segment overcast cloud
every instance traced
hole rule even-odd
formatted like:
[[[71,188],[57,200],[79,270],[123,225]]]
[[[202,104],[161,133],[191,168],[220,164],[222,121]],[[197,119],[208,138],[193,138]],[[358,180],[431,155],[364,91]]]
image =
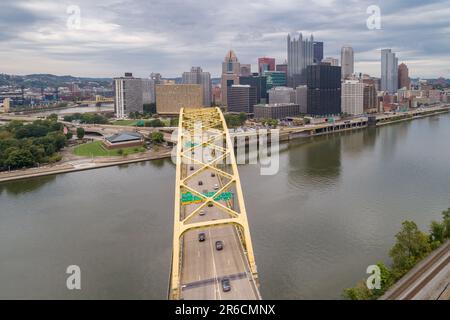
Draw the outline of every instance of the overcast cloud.
[[[450,1],[386,0],[382,1],[328,0],[122,0],[77,0],[69,1],[43,0],[39,1],[29,0],[4,1],[0,2],[0,73],[26,74],[37,73],[69,74],[79,76],[112,77],[128,71],[145,78],[152,72],[160,72],[166,77],[175,77],[195,66],[200,66],[214,76],[219,76],[222,62],[227,51],[231,48],[235,51],[241,63],[251,63],[255,72],[257,58],[263,56],[275,57],[280,64],[286,59],[286,34],[301,31],[309,36],[312,32],[316,40],[325,41],[325,56],[340,58],[340,48],[344,45],[352,45],[355,51],[355,71],[380,76],[380,48],[391,48],[396,51],[400,61],[408,64],[412,77],[450,77]],[[378,5],[381,10],[381,30],[369,30],[365,24],[369,15],[365,12],[370,5]],[[77,5],[81,10],[81,30],[71,30],[67,26],[67,8],[71,5]]]

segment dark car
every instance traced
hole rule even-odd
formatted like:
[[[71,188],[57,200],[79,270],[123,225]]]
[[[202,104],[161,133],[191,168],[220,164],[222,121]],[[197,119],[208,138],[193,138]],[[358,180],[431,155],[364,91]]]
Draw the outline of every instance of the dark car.
[[[215,173],[211,173],[211,177],[215,177],[217,175]]]
[[[231,286],[230,279],[228,278],[223,278],[221,282],[223,291],[226,292],[232,291],[231,290]]]
[[[199,242],[204,242],[206,240],[206,236],[205,233],[199,233],[198,238],[199,238]]]
[[[220,251],[223,250],[223,242],[221,241],[216,241],[215,244],[216,250]]]
[[[199,186],[202,186],[203,184],[202,180],[201,182],[200,180],[198,183]]]
[[[190,171],[193,171],[194,169],[194,167],[192,165],[190,168]]]
[[[210,208],[214,206],[213,203],[209,203],[208,206],[209,208],[210,206]]]

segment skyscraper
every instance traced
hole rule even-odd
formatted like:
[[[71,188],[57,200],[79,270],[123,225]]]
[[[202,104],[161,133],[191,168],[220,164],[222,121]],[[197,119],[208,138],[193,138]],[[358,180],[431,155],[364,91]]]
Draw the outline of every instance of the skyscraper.
[[[346,80],[342,85],[342,112],[349,115],[358,115],[363,114],[364,110],[364,83],[357,80]]]
[[[210,107],[211,105],[211,90],[212,92],[211,76],[209,72],[203,72],[202,67],[192,67],[190,72],[184,72],[182,78],[182,84],[200,84],[203,89],[203,106]]]
[[[382,49],[381,52],[381,91],[385,91],[392,94],[396,93],[398,89],[398,59],[391,49]]]
[[[240,69],[240,76],[250,76],[252,75],[251,68],[251,64],[241,64]]]
[[[313,43],[313,47],[314,55],[313,62],[316,64],[320,63],[323,60],[324,56],[324,43],[322,42],[314,41]]]
[[[273,58],[264,57],[258,59],[258,71],[260,75],[262,75],[267,71],[275,71],[275,59]]]
[[[409,89],[410,87],[409,69],[408,69],[407,65],[403,63],[399,65],[398,70],[398,87],[399,89],[404,88]]]
[[[339,60],[335,58],[329,57],[328,57],[324,59],[323,58],[322,63],[330,64],[328,65],[335,66],[339,66]]]
[[[241,76],[239,79],[239,83],[242,85],[249,85],[256,88],[257,98],[257,103],[261,103],[261,101],[265,103],[267,100],[267,78],[266,76],[254,74],[254,75],[243,77]]]
[[[222,77],[221,81],[222,95],[222,103],[224,106],[227,102],[227,95],[228,87],[231,87],[233,85],[238,85],[239,83],[240,68],[240,64],[234,51],[230,50],[227,54],[222,64]]]
[[[115,93],[114,108],[115,114],[117,118],[125,118],[132,112],[143,112],[143,107],[144,101],[149,104],[150,90],[149,80],[144,81],[143,79],[133,77],[132,73],[126,73],[124,77],[114,78],[114,95]]]
[[[342,79],[346,79],[354,73],[354,52],[352,47],[348,46],[344,46],[341,50],[341,59],[342,75]]]
[[[308,66],[307,71],[307,86],[308,90],[307,107],[308,114],[315,115],[319,115],[323,116],[341,114],[341,67],[332,66],[324,64]]]
[[[230,112],[240,113],[243,112],[248,114],[253,113],[254,107],[257,103],[257,97],[256,88],[249,85],[233,85],[227,88],[228,92],[227,111]]]
[[[308,38],[303,39],[302,33],[300,33],[298,39],[294,36],[292,39],[290,34],[287,37],[287,45],[288,67],[288,84],[292,86],[295,78],[298,79],[294,82],[299,82],[298,85],[306,83],[306,68],[314,63],[314,51],[313,47],[314,39],[312,34],[309,40]]]

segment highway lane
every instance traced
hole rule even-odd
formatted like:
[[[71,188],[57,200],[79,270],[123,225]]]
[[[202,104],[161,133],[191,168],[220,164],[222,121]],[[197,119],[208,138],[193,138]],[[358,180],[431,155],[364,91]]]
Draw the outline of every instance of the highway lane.
[[[211,300],[222,299],[249,300],[258,298],[251,276],[246,258],[235,227],[231,226],[222,226],[208,229],[187,232],[184,237],[183,248],[183,259],[181,280],[182,286],[182,298],[188,300]],[[187,183],[189,187],[201,192],[205,190],[212,192],[216,184],[220,186],[218,177],[211,177],[211,170],[206,170]],[[204,216],[196,216],[190,222],[218,220],[228,217],[227,214],[215,208],[206,207]],[[230,278],[232,288],[230,292],[222,292],[221,280],[226,277]],[[200,206],[196,204],[186,206],[186,216]],[[225,248],[221,251],[216,250],[215,245],[216,241],[222,241]],[[200,242],[197,236],[202,232],[206,234],[206,241]],[[194,165],[194,171],[190,171],[190,166],[186,167],[188,174],[192,174],[201,167]],[[198,185],[199,180],[203,182],[203,186]]]

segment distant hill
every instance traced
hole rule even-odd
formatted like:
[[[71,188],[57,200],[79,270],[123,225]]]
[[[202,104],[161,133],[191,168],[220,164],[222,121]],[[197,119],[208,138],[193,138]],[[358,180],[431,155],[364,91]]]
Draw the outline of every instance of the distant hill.
[[[57,87],[66,86],[75,83],[81,88],[88,86],[108,87],[112,87],[112,79],[108,78],[91,78],[67,76],[58,76],[50,74],[34,74],[22,76],[10,75],[4,74],[0,74],[0,86],[14,86],[19,87],[23,86],[26,88],[36,88]]]

